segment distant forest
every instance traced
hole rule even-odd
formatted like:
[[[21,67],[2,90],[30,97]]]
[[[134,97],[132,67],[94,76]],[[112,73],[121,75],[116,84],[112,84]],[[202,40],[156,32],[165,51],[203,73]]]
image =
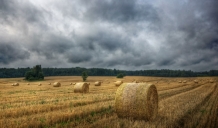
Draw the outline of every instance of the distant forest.
[[[170,70],[166,69],[158,70],[143,70],[131,71],[112,69],[92,68],[87,69],[85,68],[76,67],[74,68],[42,68],[42,69],[44,76],[81,76],[82,72],[85,71],[87,72],[89,76],[117,76],[117,74],[122,73],[127,76],[148,76],[167,77],[188,77],[207,76],[218,76],[218,70],[213,70],[201,72],[197,72],[181,70]],[[16,68],[18,69],[12,68],[0,68],[0,78],[7,78],[24,77],[24,76],[26,72],[31,70],[31,68]]]

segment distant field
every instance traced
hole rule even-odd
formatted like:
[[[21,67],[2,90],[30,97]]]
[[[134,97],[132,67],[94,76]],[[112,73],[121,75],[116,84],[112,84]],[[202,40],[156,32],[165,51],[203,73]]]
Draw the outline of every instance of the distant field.
[[[159,127],[203,127],[213,128],[218,127],[218,77],[178,78],[146,77],[126,77],[122,79],[125,82],[131,82],[135,80],[142,82],[152,83],[156,85],[159,96],[159,109],[157,118],[153,121],[136,121],[118,118],[114,110],[114,105],[115,93],[118,87],[113,84],[113,82],[120,79],[113,77],[102,77],[98,76],[94,77],[89,76],[87,82],[90,82],[89,93],[85,94],[78,93],[74,93],[73,88],[74,85],[69,85],[72,83],[81,82],[82,78],[79,76],[67,76],[63,77],[46,77],[44,81],[34,82],[29,82],[22,80],[24,78],[0,79],[0,128],[33,127],[66,127],[99,128],[99,127],[106,128],[124,128]],[[57,81],[61,83],[61,87],[53,87],[53,83]],[[103,82],[101,86],[94,86],[94,81],[101,81]],[[11,86],[14,82],[19,82],[20,86]],[[186,80],[186,83],[180,83],[177,81],[183,81]],[[198,80],[199,82],[195,84],[194,80]],[[38,86],[39,82],[43,85]],[[213,80],[213,83],[212,83],[208,80]],[[52,82],[52,85],[47,84]],[[28,82],[31,85],[27,85]]]

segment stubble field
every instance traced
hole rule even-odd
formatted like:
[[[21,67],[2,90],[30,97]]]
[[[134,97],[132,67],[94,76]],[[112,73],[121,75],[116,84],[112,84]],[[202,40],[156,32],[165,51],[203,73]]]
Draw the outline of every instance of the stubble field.
[[[128,76],[122,79],[126,84],[135,80],[142,82],[153,83],[157,87],[159,98],[159,102],[158,115],[156,119],[152,121],[137,121],[125,119],[121,119],[117,117],[114,107],[115,95],[117,88],[113,83],[117,80],[121,80],[114,77],[101,77],[97,76],[95,77],[89,76],[87,82],[90,82],[89,93],[74,93],[73,87],[70,83],[82,82],[82,78],[79,76],[66,76],[64,77],[46,77],[44,81],[36,82],[29,82],[23,80],[23,78],[0,79],[0,128],[11,128],[28,127],[32,128],[37,127],[65,127],[98,128],[126,128],[161,127],[199,127],[206,128],[204,127],[213,128],[218,127],[218,77],[178,78],[146,77]],[[57,81],[61,83],[61,87],[53,87],[53,83]],[[101,86],[94,86],[94,82],[101,81],[103,82]],[[18,81],[19,86],[12,86],[10,85]],[[198,83],[195,83],[194,80],[198,80]],[[182,83],[185,79],[187,83]],[[39,82],[43,85],[38,86]],[[52,82],[52,86],[48,84]]]

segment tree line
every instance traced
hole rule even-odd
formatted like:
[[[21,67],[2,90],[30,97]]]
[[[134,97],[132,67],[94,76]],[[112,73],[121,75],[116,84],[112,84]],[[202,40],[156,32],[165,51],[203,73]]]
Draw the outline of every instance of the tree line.
[[[78,67],[74,67],[72,68],[42,68],[42,73],[43,71],[44,76],[81,76],[81,73],[85,71],[86,71],[89,76],[117,76],[117,74],[121,73],[125,75],[126,76],[147,76],[166,77],[188,77],[207,76],[218,76],[218,70],[213,70],[201,72],[196,72],[189,70],[172,70],[166,69],[156,70],[141,70],[133,71],[121,70],[113,69],[93,68],[88,68],[90,69]],[[29,68],[16,68],[18,69],[12,68],[0,68],[0,78],[7,78],[24,77],[26,72],[30,71],[32,69],[28,67]]]

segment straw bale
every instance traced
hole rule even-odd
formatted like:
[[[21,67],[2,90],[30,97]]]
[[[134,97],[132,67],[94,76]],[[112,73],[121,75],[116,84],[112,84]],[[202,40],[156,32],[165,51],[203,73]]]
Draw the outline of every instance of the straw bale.
[[[51,83],[48,84],[51,85]]]
[[[89,91],[89,85],[87,83],[81,82],[83,83],[76,83],[74,86],[74,93],[88,93]]]
[[[59,82],[55,82],[53,85],[53,87],[60,87],[61,85],[61,83]]]
[[[184,80],[183,83],[186,83],[188,81]]]
[[[43,84],[39,83],[38,86],[41,86]]]
[[[198,83],[198,80],[194,80],[195,83]]]
[[[19,86],[19,83],[15,83],[13,84],[11,85],[13,86]]]
[[[211,80],[208,82],[212,83],[215,81]]]
[[[101,86],[101,82],[97,81],[95,82],[95,86]]]
[[[155,85],[146,83],[127,83],[123,84],[117,89],[115,99],[115,111],[117,114],[119,118],[139,119],[140,120],[152,120],[156,118],[158,110],[158,95],[157,90]]]
[[[122,81],[117,81],[113,83],[116,85],[114,86],[119,86],[124,82]]]

